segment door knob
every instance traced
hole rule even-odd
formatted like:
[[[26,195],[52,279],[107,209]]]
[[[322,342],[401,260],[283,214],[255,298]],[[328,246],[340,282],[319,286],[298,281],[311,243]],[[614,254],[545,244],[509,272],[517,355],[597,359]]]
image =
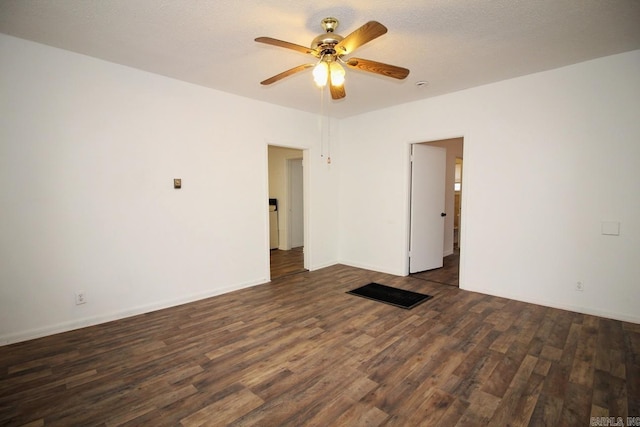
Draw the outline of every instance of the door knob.
[[[445,214],[444,212],[440,214],[442,216],[440,217],[445,217],[446,216],[446,212]]]

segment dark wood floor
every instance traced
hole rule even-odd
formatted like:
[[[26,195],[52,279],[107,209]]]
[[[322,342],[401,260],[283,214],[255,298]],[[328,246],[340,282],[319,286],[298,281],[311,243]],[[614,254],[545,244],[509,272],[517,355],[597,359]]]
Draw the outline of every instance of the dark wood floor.
[[[281,277],[306,271],[304,267],[304,258],[303,247],[297,247],[290,250],[283,250],[275,249],[270,251],[270,273],[272,279]]]
[[[265,284],[185,305],[36,340],[0,347],[0,425],[102,425],[197,426],[202,425],[267,426],[336,425],[362,426],[491,425],[590,425],[590,416],[640,416],[640,325],[605,319],[479,294],[411,277],[398,277],[339,265],[316,271],[291,275]],[[371,281],[434,295],[432,299],[409,311],[344,293]]]
[[[433,281],[438,283],[455,286],[459,286],[459,259],[460,261],[459,249],[455,249],[454,253],[443,258],[443,266],[444,267],[412,274],[413,277],[425,280]]]

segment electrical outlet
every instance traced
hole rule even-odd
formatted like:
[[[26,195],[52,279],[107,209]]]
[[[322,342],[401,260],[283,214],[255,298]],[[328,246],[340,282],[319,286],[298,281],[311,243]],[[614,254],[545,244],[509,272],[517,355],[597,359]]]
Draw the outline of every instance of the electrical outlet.
[[[584,291],[584,285],[581,281],[577,281],[579,282],[576,282],[576,286],[575,287],[576,291],[580,291],[580,292]]]
[[[75,301],[76,305],[79,305],[84,304],[87,302],[86,293],[85,291],[77,291],[75,294]]]

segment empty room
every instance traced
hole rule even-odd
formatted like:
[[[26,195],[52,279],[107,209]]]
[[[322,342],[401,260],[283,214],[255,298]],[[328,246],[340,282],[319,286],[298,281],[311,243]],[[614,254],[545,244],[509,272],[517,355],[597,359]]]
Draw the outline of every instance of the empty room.
[[[640,3],[636,0],[491,1],[449,0],[392,2],[388,0],[315,2],[282,0],[248,2],[173,0],[0,0],[0,257],[0,424],[12,426],[89,425],[211,426],[640,425]]]

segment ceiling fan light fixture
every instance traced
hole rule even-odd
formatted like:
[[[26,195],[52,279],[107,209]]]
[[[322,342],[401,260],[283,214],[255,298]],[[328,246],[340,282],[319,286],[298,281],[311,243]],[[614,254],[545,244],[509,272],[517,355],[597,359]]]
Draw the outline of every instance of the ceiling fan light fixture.
[[[326,86],[329,75],[329,66],[326,62],[321,60],[316,65],[313,70],[313,74],[314,80],[317,86],[322,87]]]
[[[345,37],[334,32],[338,26],[338,20],[329,16],[322,21],[322,25],[325,32],[314,38],[309,48],[304,46],[268,37],[257,37],[255,41],[296,51],[303,54],[313,56],[317,62],[303,64],[280,73],[261,82],[262,85],[268,85],[312,67],[315,84],[321,88],[329,85],[332,100],[338,100],[347,96],[344,89],[345,79],[345,64],[350,68],[398,79],[405,79],[409,73],[408,69],[380,62],[358,58],[342,59],[345,54],[349,56],[358,48],[385,34],[388,28],[376,21],[368,21]]]
[[[329,64],[331,83],[335,86],[343,86],[345,79],[345,71],[343,67],[339,63],[334,61]]]

